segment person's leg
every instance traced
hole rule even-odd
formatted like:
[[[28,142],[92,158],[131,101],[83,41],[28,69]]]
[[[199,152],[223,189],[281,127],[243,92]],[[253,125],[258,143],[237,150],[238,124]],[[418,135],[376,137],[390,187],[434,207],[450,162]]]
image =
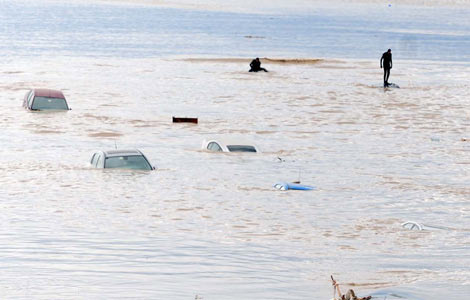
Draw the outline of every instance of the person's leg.
[[[386,87],[390,84],[388,84],[388,80],[390,72],[390,70],[385,68],[384,69],[384,87]]]
[[[265,72],[269,72],[264,68],[260,68],[260,70],[264,71]]]

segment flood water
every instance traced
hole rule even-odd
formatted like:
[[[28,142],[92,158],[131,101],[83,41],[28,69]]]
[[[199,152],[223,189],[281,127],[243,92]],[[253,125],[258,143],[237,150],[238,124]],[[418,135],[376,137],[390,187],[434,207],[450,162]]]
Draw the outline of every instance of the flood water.
[[[469,7],[360,4],[310,6],[306,11],[235,12],[93,2],[27,1],[0,1],[0,90],[1,94],[0,219],[0,296],[10,299],[332,299],[330,274],[362,295],[372,295],[376,298],[421,300],[465,299],[470,291],[470,205],[470,61]],[[159,170],[153,172],[107,171],[91,169],[88,163],[94,151],[117,148],[140,148]],[[73,110],[63,113],[31,113],[20,106],[28,88],[62,89]],[[208,153],[200,149],[203,139],[240,138],[254,142],[262,152],[254,155]],[[383,90],[379,57],[390,47],[395,58],[390,80],[402,88]],[[317,187],[315,191],[278,191],[272,186],[279,181],[297,181]],[[249,61],[258,55],[270,73],[247,73]],[[199,124],[172,124],[171,116],[199,117]],[[402,229],[401,223],[412,220],[425,225],[424,231]]]

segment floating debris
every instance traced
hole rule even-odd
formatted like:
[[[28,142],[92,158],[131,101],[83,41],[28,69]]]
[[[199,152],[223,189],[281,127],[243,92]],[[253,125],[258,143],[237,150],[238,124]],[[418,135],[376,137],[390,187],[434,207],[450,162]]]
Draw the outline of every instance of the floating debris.
[[[173,123],[191,123],[198,124],[198,118],[188,117],[174,117],[173,115]]]

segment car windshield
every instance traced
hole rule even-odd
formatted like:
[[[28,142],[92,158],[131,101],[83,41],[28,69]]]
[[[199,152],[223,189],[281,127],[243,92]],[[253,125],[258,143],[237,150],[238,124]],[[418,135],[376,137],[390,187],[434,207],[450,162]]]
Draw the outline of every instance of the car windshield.
[[[228,150],[231,152],[257,152],[255,148],[255,147],[247,145],[227,145]]]
[[[36,110],[68,110],[68,107],[66,102],[65,99],[61,98],[39,97],[35,97],[31,109]]]
[[[105,168],[119,168],[123,169],[142,170],[152,170],[152,168],[147,161],[143,156],[118,156],[114,157],[110,157],[106,158],[105,164]]]

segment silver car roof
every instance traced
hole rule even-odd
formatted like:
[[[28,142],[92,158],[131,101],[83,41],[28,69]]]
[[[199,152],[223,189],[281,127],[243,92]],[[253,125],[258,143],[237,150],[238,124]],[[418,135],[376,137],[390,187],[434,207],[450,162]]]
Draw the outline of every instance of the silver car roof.
[[[106,157],[128,156],[141,156],[143,155],[139,150],[135,149],[127,149],[123,150],[119,149],[121,150],[115,150],[103,151]]]

